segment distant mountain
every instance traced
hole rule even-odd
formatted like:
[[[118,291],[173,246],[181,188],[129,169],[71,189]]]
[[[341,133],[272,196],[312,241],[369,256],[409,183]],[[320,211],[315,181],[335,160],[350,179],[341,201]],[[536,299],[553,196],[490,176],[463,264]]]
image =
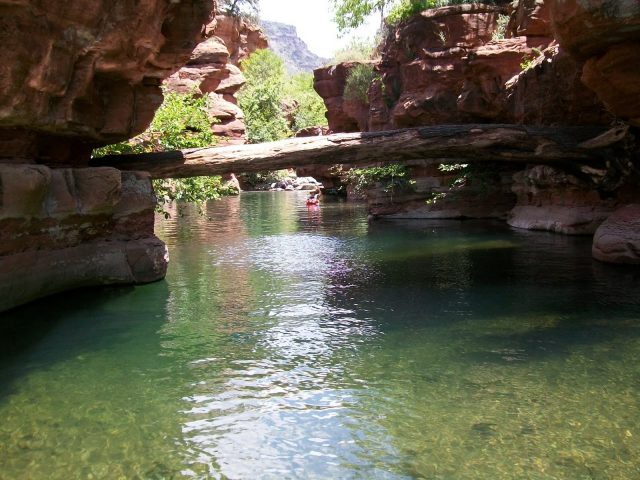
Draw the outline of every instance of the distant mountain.
[[[298,37],[297,30],[294,26],[281,23],[261,20],[261,25],[268,38],[269,46],[273,51],[283,58],[287,71],[292,74],[300,72],[311,72],[316,68],[325,64],[328,60],[317,55],[311,52],[305,42]]]

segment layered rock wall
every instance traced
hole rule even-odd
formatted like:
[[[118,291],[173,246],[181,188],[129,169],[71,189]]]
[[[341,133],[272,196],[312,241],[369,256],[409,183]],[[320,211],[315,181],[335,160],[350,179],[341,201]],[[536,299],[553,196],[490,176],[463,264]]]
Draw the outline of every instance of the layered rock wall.
[[[193,93],[208,97],[208,112],[212,125],[212,130],[222,144],[241,144],[246,142],[244,116],[237,103],[236,94],[246,81],[239,67],[240,62],[256,50],[268,47],[266,36],[259,27],[241,18],[226,16],[217,16],[214,21],[207,25],[205,33],[206,40],[195,49],[186,65],[167,80],[167,88],[173,91],[184,93]]]
[[[75,288],[99,285],[146,283],[164,278],[168,261],[166,246],[153,233],[155,199],[149,175],[142,172],[121,172],[112,168],[54,169],[41,165],[0,165],[0,312],[43,296]]]
[[[369,104],[358,100],[351,100],[345,97],[344,93],[347,79],[350,72],[359,62],[347,62],[324,67],[314,70],[314,90],[322,97],[327,109],[326,115],[330,132],[347,132],[368,131],[369,117]]]
[[[361,106],[358,116],[349,114],[343,100],[344,80],[338,76],[328,77],[326,68],[316,72],[316,89],[324,98],[332,131],[383,130],[411,126],[468,123],[498,123],[559,126],[609,126],[621,121],[634,126],[640,125],[640,4],[636,1],[520,0],[509,7],[478,5],[455,6],[430,10],[401,23],[387,37],[382,47],[382,58],[376,66],[378,77],[370,84],[368,105]],[[504,211],[511,226],[573,234],[592,234],[605,219],[626,202],[638,202],[637,146],[630,146],[626,158],[602,158],[594,164],[530,165],[494,183],[492,187],[497,195],[508,185],[511,191],[499,199],[487,197],[485,208],[479,207],[486,200],[474,195],[473,182],[451,188],[447,184],[447,175],[434,169],[413,168],[414,189],[390,200],[380,188],[368,192],[370,211],[381,215],[411,217],[436,217],[485,216],[495,204],[513,206]],[[495,33],[499,20],[503,23],[505,13],[510,16],[502,39]],[[492,175],[501,170],[486,168],[486,174]],[[331,71],[345,71],[345,66],[337,65]],[[366,116],[361,111],[367,106],[369,110]]]
[[[552,22],[555,34],[560,44],[571,56],[585,63],[582,72],[582,81],[597,94],[600,99],[615,116],[635,126],[640,126],[640,3],[634,0],[593,0],[588,2],[576,0],[547,0],[550,6]]]
[[[154,197],[149,176],[144,173],[126,173],[110,168],[85,168],[94,147],[127,139],[146,130],[162,100],[161,82],[188,61],[192,51],[203,38],[204,27],[213,19],[214,0],[114,0],[107,2],[92,2],[84,0],[0,0],[0,312],[43,296],[75,288],[94,285],[145,283],[163,278],[167,267],[166,248],[153,234]]]
[[[185,63],[201,38],[202,26],[207,23],[213,12],[213,0],[186,0],[178,2],[167,0],[117,0],[97,3],[80,0],[53,0],[44,2],[39,0],[0,0],[0,158],[2,162],[38,161],[50,165],[80,165],[87,162],[93,147],[126,139],[146,130],[162,100],[161,82]]]

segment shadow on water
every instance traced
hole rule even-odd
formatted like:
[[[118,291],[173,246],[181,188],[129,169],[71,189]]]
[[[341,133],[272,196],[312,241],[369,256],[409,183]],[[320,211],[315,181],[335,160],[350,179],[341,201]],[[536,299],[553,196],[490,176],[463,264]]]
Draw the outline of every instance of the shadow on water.
[[[85,353],[108,349],[135,330],[137,335],[151,335],[157,331],[165,320],[165,306],[169,293],[165,281],[141,287],[119,286],[81,289],[52,296],[9,311],[0,315],[0,402],[13,392],[13,385],[31,372],[48,368],[60,362],[77,357]],[[135,310],[142,310],[146,318],[143,322]]]
[[[573,237],[550,233],[516,230],[498,222],[476,221],[425,221],[383,221],[370,225],[368,238],[377,254],[373,259],[384,287],[369,283],[359,294],[370,298],[401,315],[379,315],[381,329],[388,332],[405,329],[445,328],[463,331],[475,348],[461,355],[473,363],[491,362],[530,361],[569,354],[575,347],[614,343],[618,340],[638,337],[640,333],[640,273],[636,268],[603,264],[591,259],[591,238]],[[611,310],[618,312],[615,319],[610,319]]]

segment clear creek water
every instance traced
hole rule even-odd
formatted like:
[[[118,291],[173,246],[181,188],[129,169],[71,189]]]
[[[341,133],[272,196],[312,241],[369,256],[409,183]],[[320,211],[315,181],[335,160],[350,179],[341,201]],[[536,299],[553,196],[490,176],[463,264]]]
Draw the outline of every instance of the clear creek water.
[[[520,231],[493,222],[420,221],[367,223],[364,207],[327,202],[318,210],[306,210],[301,193],[251,193],[210,203],[203,217],[189,209],[169,220],[157,220],[157,232],[168,244],[172,262],[166,281],[135,288],[109,288],[68,293],[4,314],[0,319],[0,479],[132,479],[195,478],[266,479],[640,479],[640,271],[593,262],[588,238]]]

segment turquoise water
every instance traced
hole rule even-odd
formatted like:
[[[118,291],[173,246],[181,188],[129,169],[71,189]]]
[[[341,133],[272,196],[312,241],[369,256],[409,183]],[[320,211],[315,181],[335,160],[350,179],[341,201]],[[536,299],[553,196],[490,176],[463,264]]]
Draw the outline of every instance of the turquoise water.
[[[166,281],[141,287],[86,290],[55,297],[3,315],[0,336],[0,479],[140,478],[331,479],[640,479],[640,271],[600,264],[590,259],[590,239],[514,230],[492,222],[384,222],[368,225],[363,207],[327,202],[318,210],[306,210],[303,195],[284,193],[250,193],[208,204],[204,217],[188,209],[168,221],[158,220],[157,232],[168,244],[172,262]]]

